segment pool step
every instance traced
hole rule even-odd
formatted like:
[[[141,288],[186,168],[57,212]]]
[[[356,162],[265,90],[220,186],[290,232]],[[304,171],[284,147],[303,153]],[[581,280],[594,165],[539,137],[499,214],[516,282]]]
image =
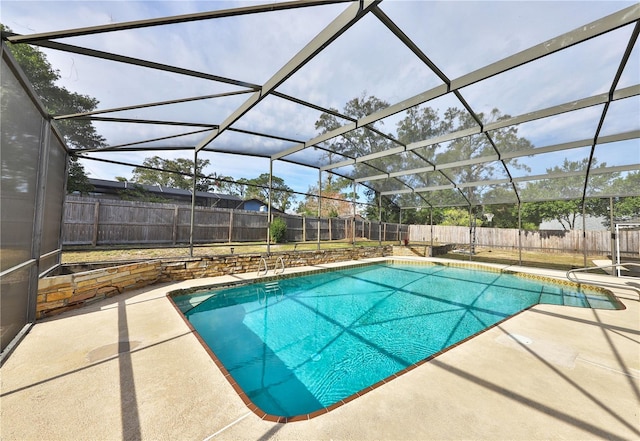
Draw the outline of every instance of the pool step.
[[[551,304],[567,306],[573,306],[587,308],[592,308],[589,296],[581,292],[576,292],[559,287],[557,290],[552,290],[551,292],[545,291],[543,286],[540,292],[538,303],[541,304]],[[598,299],[594,297],[593,301],[597,303]]]
[[[276,281],[272,282],[270,282],[265,284],[264,287],[265,291],[279,290],[281,289],[278,282]]]
[[[274,295],[277,301],[281,300],[285,296],[280,286],[278,281],[271,282],[265,283],[263,287],[258,287],[257,290],[258,297],[260,304],[264,303],[269,295]]]

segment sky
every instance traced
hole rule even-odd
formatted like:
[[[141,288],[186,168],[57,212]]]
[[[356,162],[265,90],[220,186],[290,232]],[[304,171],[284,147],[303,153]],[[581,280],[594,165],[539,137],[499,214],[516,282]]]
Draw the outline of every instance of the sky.
[[[181,67],[256,84],[263,84],[348,6],[344,3],[317,7],[61,39],[61,42]],[[408,35],[448,78],[453,79],[622,9],[636,2],[598,1],[427,1],[385,0],[379,7]],[[370,13],[284,82],[276,91],[340,111],[348,100],[361,95],[373,95],[392,104],[439,86],[442,81]],[[462,96],[477,113],[499,108],[503,114],[518,115],[607,92],[632,30],[628,25],[603,36],[461,89]],[[47,49],[42,50],[60,75],[59,85],[99,99],[99,109],[244,90],[234,85],[193,78]],[[3,0],[0,6],[0,21],[18,34],[27,34],[260,4],[246,1],[59,1]],[[318,135],[315,123],[321,113],[269,95],[232,128],[271,133],[304,142]],[[521,124],[518,133],[539,146],[592,138],[603,107],[595,106],[580,111]],[[249,97],[248,93],[192,103],[108,114],[113,117],[187,121],[218,124]],[[182,133],[193,128],[151,125],[95,122],[98,132],[114,145]],[[206,172],[239,178],[252,178],[269,171],[269,159],[206,152],[200,155],[212,163]],[[224,151],[237,150],[271,154],[296,144],[225,131],[209,147]],[[640,129],[640,98],[633,97],[612,104],[601,133],[607,134]],[[273,171],[295,190],[303,192],[317,183],[317,170],[276,160]],[[606,157],[608,165],[640,164],[639,140],[607,145]],[[131,178],[132,167],[89,161],[82,162],[90,177],[102,179]],[[589,155],[583,149],[528,160],[532,175],[540,174],[555,161]],[[640,84],[640,50],[637,43],[618,87]],[[93,157],[140,164],[155,152],[94,153]],[[451,93],[428,103],[441,113],[449,107],[463,107]],[[154,145],[195,145],[205,136],[200,134],[168,141],[158,141]],[[321,160],[320,152],[308,148],[291,158],[314,162]],[[403,112],[384,120],[384,131],[395,134],[395,123],[404,116]],[[164,157],[193,157],[192,151],[164,151]]]

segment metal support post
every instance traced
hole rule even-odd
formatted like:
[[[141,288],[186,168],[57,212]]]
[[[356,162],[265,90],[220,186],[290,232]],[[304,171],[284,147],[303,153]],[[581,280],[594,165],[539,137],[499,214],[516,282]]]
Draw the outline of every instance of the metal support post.
[[[353,247],[355,247],[356,239],[356,202],[355,203],[356,195],[356,186],[357,184],[354,179],[352,182],[352,187],[353,191],[352,196],[353,214],[352,229],[352,243]]]
[[[620,232],[619,225],[616,225],[616,235],[615,248],[616,252],[615,263],[613,260],[613,255],[612,258],[612,263],[619,264],[621,264],[620,247]],[[621,272],[619,267],[617,267],[616,275],[619,277]]]
[[[272,200],[272,186],[273,164],[273,159],[270,158],[269,167],[268,195],[267,221],[267,255],[269,255],[270,257],[271,239],[270,233],[272,218],[271,220],[272,214],[271,210]]]
[[[521,267],[522,263],[522,241],[521,237],[522,233],[521,226],[521,204],[519,201],[518,206],[518,242],[519,260],[519,264]]]
[[[320,247],[321,229],[321,211],[322,199],[321,195],[322,191],[322,183],[321,179],[322,175],[322,171],[323,170],[319,169],[318,186],[318,215],[317,238],[317,249],[320,250],[321,246]]]
[[[378,192],[379,206],[379,223],[378,228],[379,232],[378,237],[379,235],[379,246],[381,246],[382,242],[382,196],[381,192]],[[385,231],[385,241],[386,239],[386,229]]]
[[[614,212],[613,197],[610,197],[609,200],[610,223],[610,236],[611,240],[610,245],[611,252],[610,250],[612,264],[619,263],[614,261],[614,257],[615,245],[616,235],[614,231]]]
[[[430,207],[430,225],[431,245],[431,257],[433,257],[434,238],[433,231],[433,209],[434,208]]]
[[[470,224],[469,229],[469,245],[470,243],[469,250],[469,260],[472,260],[471,255],[472,257],[473,252],[473,248],[472,237],[473,233],[472,228],[473,230],[472,217],[472,208],[470,204],[469,206],[469,220]]]
[[[582,207],[582,222],[583,226],[582,230],[583,236],[583,267],[587,268],[587,249],[586,228],[586,202],[587,201],[583,200]]]
[[[39,274],[41,271],[40,257],[42,253],[42,247],[44,224],[46,192],[46,187],[50,148],[51,150],[51,123],[47,120],[43,118],[41,128],[41,144],[39,154],[39,162],[37,172],[37,181],[35,195],[35,205],[32,236],[31,251],[31,258],[35,259],[36,265],[30,268],[29,276],[30,286],[28,290],[27,305],[27,312],[26,323],[33,323],[35,320],[37,304],[37,291]]]
[[[190,221],[190,227],[189,244],[190,256],[193,257],[194,234],[195,212],[196,195],[197,173],[197,161],[198,153],[197,149],[194,149],[194,160],[192,186],[191,214]]]

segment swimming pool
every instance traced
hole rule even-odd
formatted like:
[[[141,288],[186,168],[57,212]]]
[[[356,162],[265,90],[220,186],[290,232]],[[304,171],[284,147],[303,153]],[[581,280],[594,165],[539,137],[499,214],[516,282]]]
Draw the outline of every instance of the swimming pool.
[[[321,273],[177,296],[173,300],[219,362],[224,373],[228,372],[251,403],[268,415],[286,417],[309,415],[340,404],[375,385],[535,304],[546,303],[584,307],[615,309],[618,304],[604,292],[530,279],[512,274],[438,265],[390,263],[366,265]]]

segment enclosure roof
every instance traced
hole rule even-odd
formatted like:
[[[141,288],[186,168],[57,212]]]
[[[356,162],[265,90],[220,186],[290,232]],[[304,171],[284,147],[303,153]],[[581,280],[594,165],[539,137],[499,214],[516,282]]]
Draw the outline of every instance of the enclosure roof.
[[[346,177],[387,197],[401,207],[474,205],[615,196],[640,195],[640,53],[637,42],[640,25],[640,5],[636,2],[443,2],[421,1],[327,1],[304,0],[218,9],[223,3],[195,2],[210,9],[159,17],[142,16],[134,20],[5,37],[12,43],[26,43],[74,55],[74,63],[92,62],[105,72],[97,79],[104,93],[97,97],[104,106],[95,112],[52,116],[57,121],[69,119],[91,120],[110,145],[97,150],[81,149],[75,153],[93,158],[138,151],[167,155],[174,151],[197,152],[200,158],[214,152],[288,162]]]

